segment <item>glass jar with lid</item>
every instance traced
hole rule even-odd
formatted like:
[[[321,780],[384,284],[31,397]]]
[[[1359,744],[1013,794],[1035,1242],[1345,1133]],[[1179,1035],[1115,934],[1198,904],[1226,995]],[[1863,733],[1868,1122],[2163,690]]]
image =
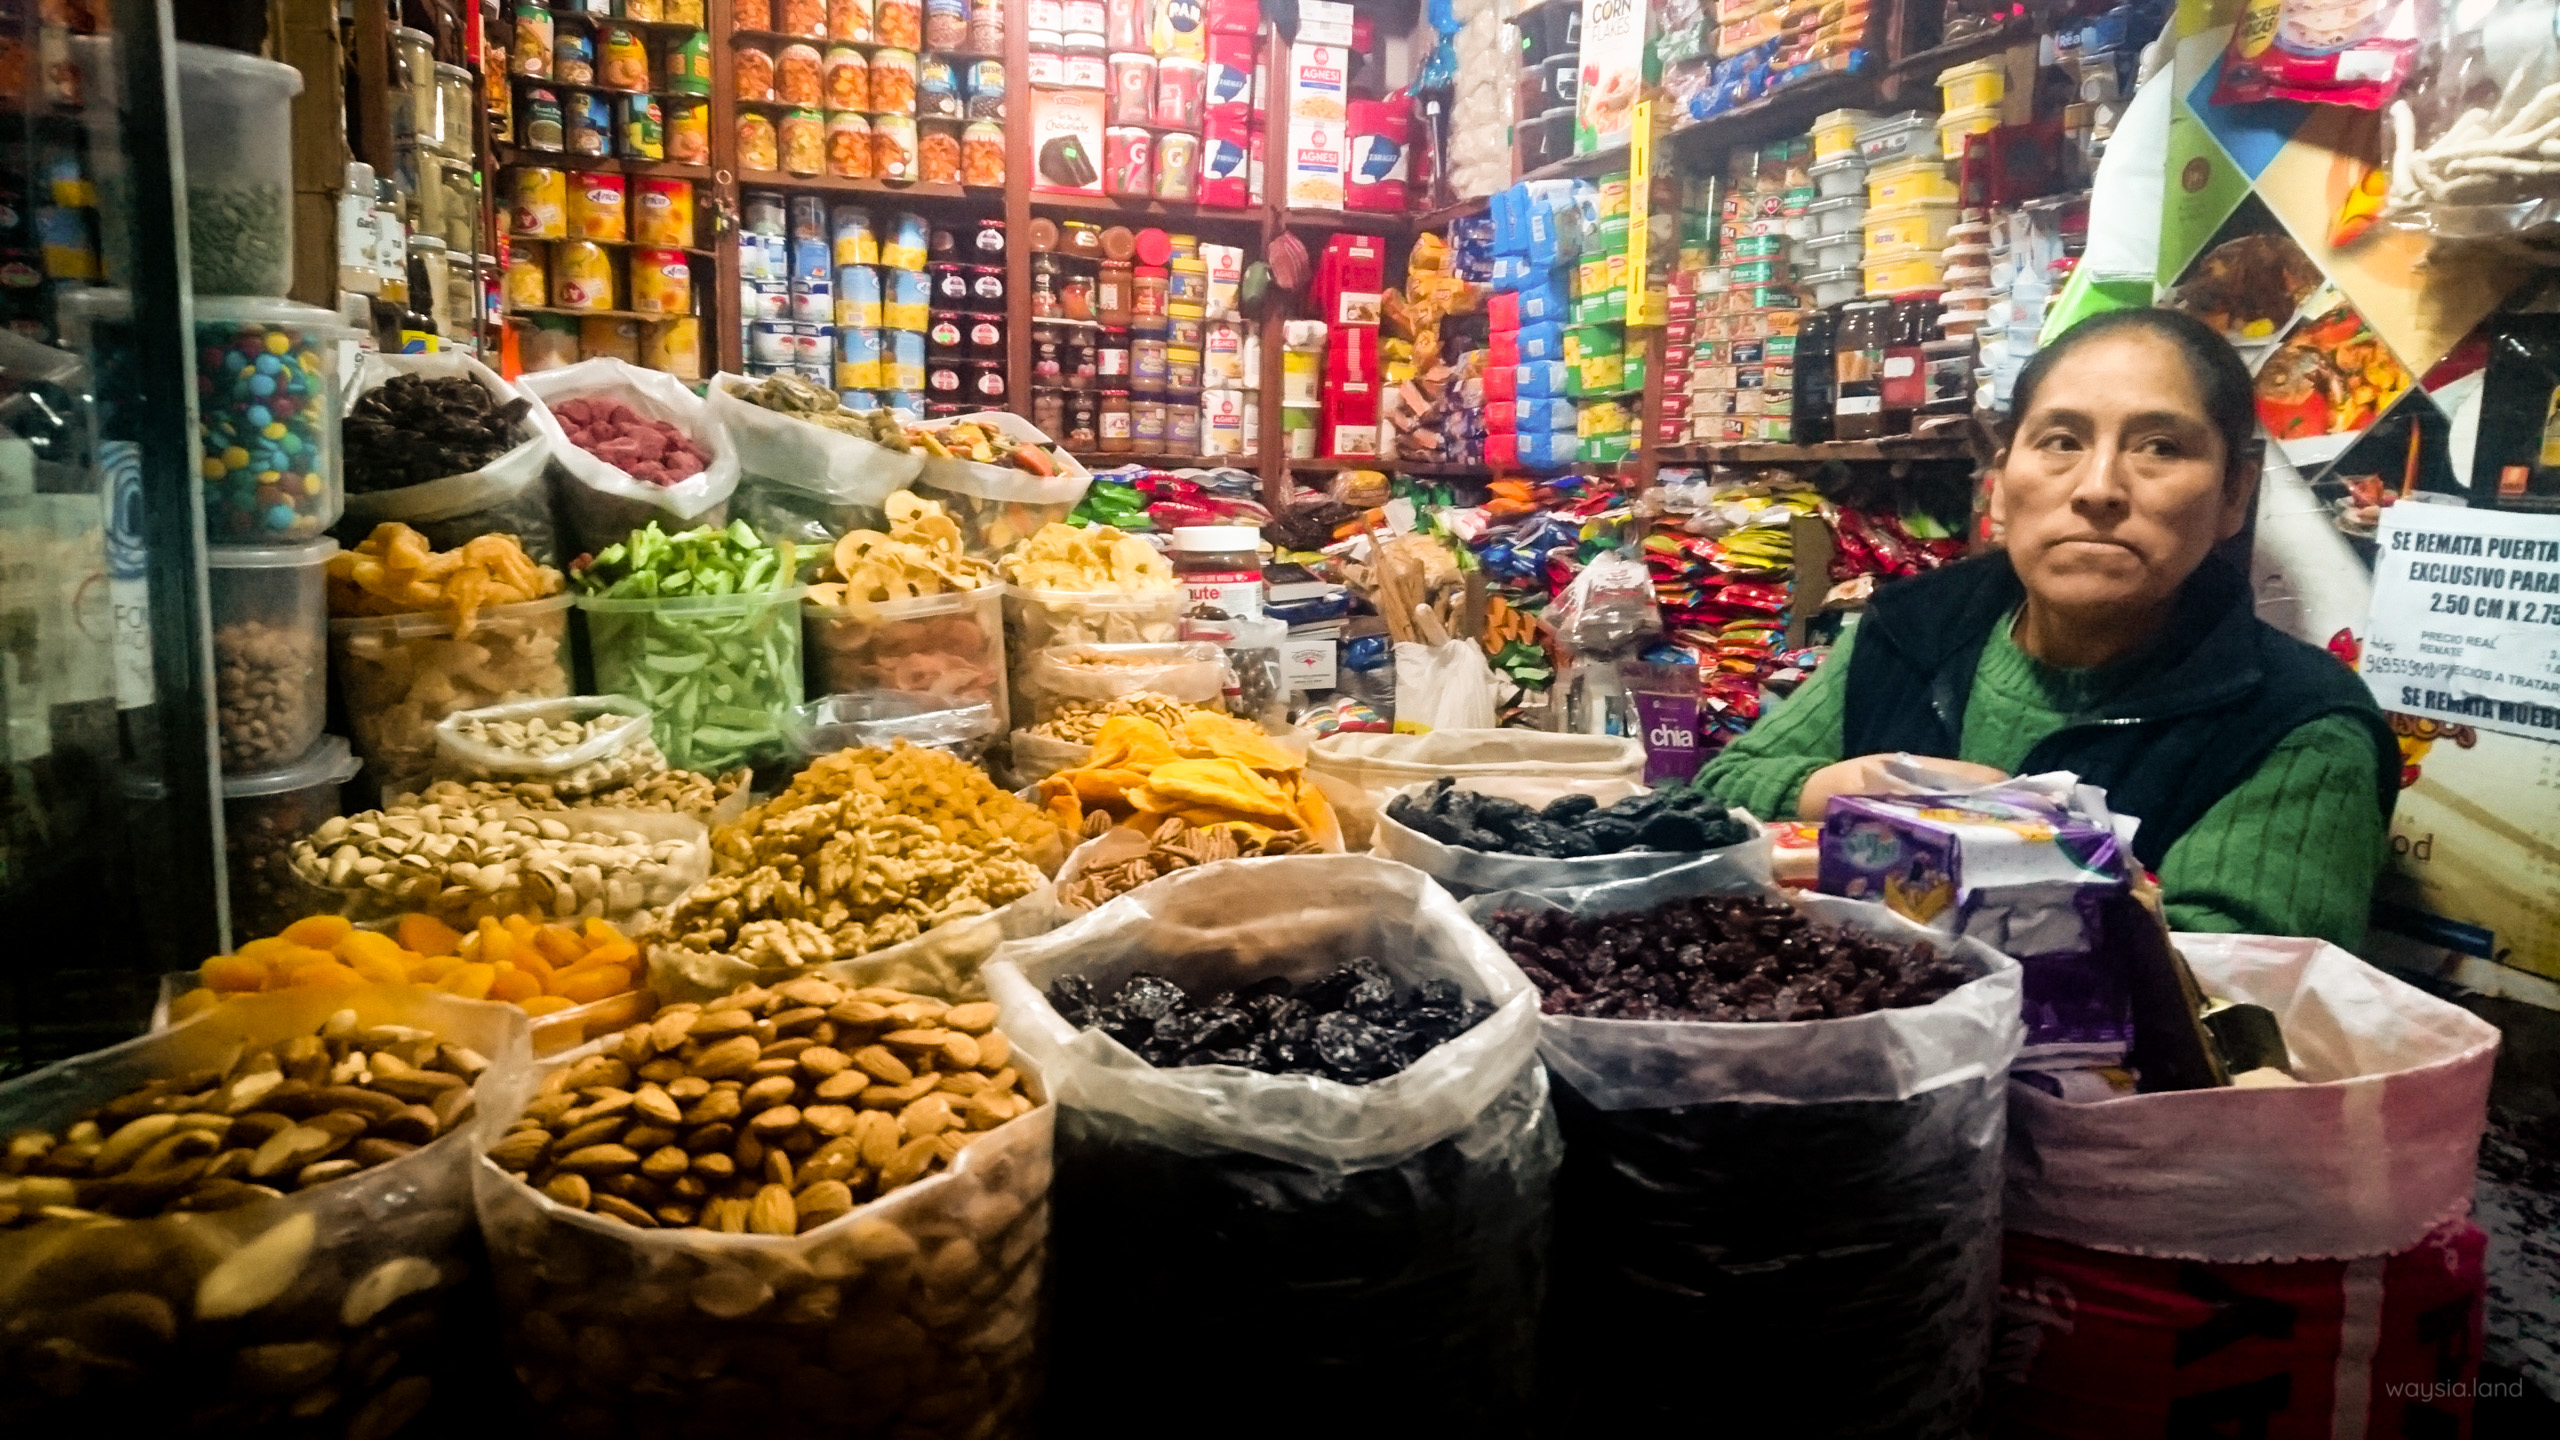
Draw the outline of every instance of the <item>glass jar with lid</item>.
[[[1215,609],[1229,618],[1259,619],[1263,611],[1263,578],[1258,529],[1251,526],[1178,526],[1173,533],[1169,556],[1175,577],[1184,590],[1187,610]]]
[[[1134,331],[1160,335],[1167,329],[1169,317],[1167,306],[1168,298],[1169,270],[1164,265],[1134,265],[1129,326]]]
[[[1097,416],[1098,449],[1105,454],[1127,454],[1133,447],[1133,407],[1130,392],[1124,389],[1102,391]]]
[[[1167,417],[1165,401],[1159,398],[1138,397],[1132,401],[1131,441],[1133,450],[1140,453],[1159,454],[1165,451]]]

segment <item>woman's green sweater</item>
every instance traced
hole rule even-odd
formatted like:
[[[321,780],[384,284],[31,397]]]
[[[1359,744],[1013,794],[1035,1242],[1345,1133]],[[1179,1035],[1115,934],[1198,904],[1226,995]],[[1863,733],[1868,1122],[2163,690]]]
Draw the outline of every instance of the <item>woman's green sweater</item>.
[[[2385,855],[2388,828],[2373,799],[2374,736],[2348,716],[2333,715],[2302,725],[2170,848],[2159,870],[2171,925],[2178,930],[2316,936],[2353,949],[2362,939],[2372,887]],[[1814,771],[1842,759],[1844,694],[1855,629],[1849,631],[1809,682],[1701,768],[1700,783],[1763,818],[1794,816],[1801,787]],[[1980,660],[1962,731],[1961,759],[2014,773],[2037,743],[2105,700],[2131,678],[2129,665],[2077,671],[2045,665],[2020,650],[2007,622],[1996,625]]]

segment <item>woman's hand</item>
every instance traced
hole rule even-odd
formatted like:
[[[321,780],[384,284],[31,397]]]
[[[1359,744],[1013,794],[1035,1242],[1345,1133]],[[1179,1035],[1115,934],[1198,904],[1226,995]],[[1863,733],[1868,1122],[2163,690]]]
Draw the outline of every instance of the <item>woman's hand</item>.
[[[1885,767],[1899,756],[1892,753],[1877,753],[1836,762],[1819,769],[1807,778],[1800,792],[1797,810],[1800,819],[1817,823],[1823,819],[1834,796],[1888,793],[1893,789],[1885,777]],[[1990,784],[2010,777],[1995,767],[1948,759],[1925,757],[1931,769],[1976,784]]]

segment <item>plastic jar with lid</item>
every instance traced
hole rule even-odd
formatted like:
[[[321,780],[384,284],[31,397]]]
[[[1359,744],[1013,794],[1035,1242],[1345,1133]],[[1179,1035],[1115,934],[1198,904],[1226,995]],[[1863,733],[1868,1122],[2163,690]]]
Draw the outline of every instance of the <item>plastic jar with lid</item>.
[[[1167,327],[1168,311],[1169,268],[1164,266],[1140,264],[1133,267],[1129,328],[1138,331],[1161,335]]]
[[[1205,317],[1207,293],[1207,265],[1195,252],[1187,253],[1178,251],[1169,264],[1165,312],[1168,316],[1196,319]]]
[[[1035,426],[1045,435],[1054,437],[1064,435],[1067,430],[1067,392],[1057,388],[1035,388],[1032,393],[1032,419]]]
[[[1152,454],[1163,452],[1166,438],[1166,404],[1162,399],[1141,397],[1132,402],[1131,438],[1133,451]]]
[[[1057,283],[1059,314],[1066,319],[1084,321],[1096,320],[1096,278],[1090,269],[1070,264],[1062,267]]]
[[[1093,326],[1066,324],[1062,326],[1061,360],[1063,381],[1070,389],[1091,390],[1111,382],[1098,381],[1097,358],[1093,342],[1096,331]]]
[[[1176,396],[1196,397],[1202,389],[1202,352],[1195,348],[1168,345],[1165,350],[1166,364],[1165,387],[1167,392]]]
[[[1199,404],[1187,400],[1169,403],[1167,408],[1166,453],[1187,455],[1200,453],[1202,437],[1202,413]]]
[[[1182,526],[1174,529],[1169,555],[1175,576],[1185,593],[1186,610],[1213,608],[1232,618],[1260,618],[1263,612],[1263,579],[1258,530],[1250,526]]]
[[[1133,448],[1133,407],[1130,392],[1124,389],[1102,391],[1097,412],[1097,448],[1105,454],[1126,454]]]
[[[1139,394],[1161,394],[1165,390],[1168,378],[1168,347],[1162,337],[1142,336],[1133,337],[1130,348],[1130,388]]]
[[[1099,396],[1093,391],[1078,391],[1067,394],[1065,443],[1072,451],[1093,452],[1098,446],[1098,420]]]
[[[1134,266],[1129,260],[1105,259],[1099,264],[1095,295],[1096,318],[1107,327],[1124,328],[1130,323]]]
[[[1057,285],[1061,267],[1057,255],[1047,251],[1037,251],[1032,254],[1030,312],[1034,319],[1052,319],[1061,314]]]

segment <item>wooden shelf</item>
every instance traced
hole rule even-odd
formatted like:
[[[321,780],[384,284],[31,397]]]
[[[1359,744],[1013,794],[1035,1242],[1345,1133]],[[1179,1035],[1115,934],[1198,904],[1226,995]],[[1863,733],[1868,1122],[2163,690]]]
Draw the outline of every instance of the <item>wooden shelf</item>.
[[[842,45],[868,52],[883,47],[884,43],[877,40],[843,40],[787,34],[775,31],[738,29],[730,31],[730,38],[735,41],[751,42],[754,47],[805,44],[824,49]],[[1004,60],[1003,54],[962,49],[938,49],[921,44],[914,49],[919,58],[930,56],[958,62],[986,59]]]
[[[786,189],[875,196],[913,200],[966,200],[1000,206],[1004,195],[1001,187],[975,187],[938,182],[899,181],[826,175],[798,175],[787,172],[740,169],[737,173],[740,187]]]
[[[1338,232],[1361,233],[1403,233],[1413,229],[1414,217],[1402,213],[1320,209],[1290,209],[1279,212],[1281,225]]]
[[[517,83],[534,87],[571,92],[595,94],[617,99],[645,96],[668,100],[709,103],[711,98],[708,93],[682,92],[660,89],[630,90],[608,87],[593,83],[570,82],[553,78],[517,74],[510,77]]]
[[[676,33],[691,34],[705,27],[688,22],[630,19],[618,16],[597,15],[582,9],[554,5],[547,7],[556,20],[578,20],[600,25],[615,25],[658,33]]]
[[[1323,457],[1308,459],[1291,458],[1287,466],[1294,471],[1355,469],[1388,470],[1398,468],[1391,458],[1377,456],[1350,456],[1346,457]]]
[[[528,166],[623,174],[648,178],[679,179],[707,183],[713,179],[712,167],[664,161],[650,161],[611,156],[592,156],[527,149],[521,146],[500,144],[493,147],[501,165]]]
[[[1885,437],[1879,439],[1795,444],[1768,442],[1729,442],[1664,448],[1660,456],[1664,463],[1792,463],[1972,460],[1974,451],[1964,438],[1921,435]]]
[[[1488,212],[1491,197],[1479,197],[1468,200],[1464,200],[1423,212],[1414,218],[1412,228],[1416,233],[1438,230],[1455,221]]]
[[[688,255],[707,259],[716,258],[715,252],[706,248],[690,246],[670,246],[630,240],[616,241],[576,235],[557,237],[530,236],[509,232],[507,237],[512,245],[552,244],[583,241],[612,250],[653,249],[676,249]]]
[[[1244,209],[1202,207],[1193,202],[1145,199],[1134,197],[1032,191],[1028,200],[1033,211],[1063,212],[1079,216],[1111,219],[1179,221],[1188,224],[1213,224],[1260,227],[1264,212],[1260,206]]]
[[[1518,176],[1518,183],[1523,183],[1559,179],[1594,177],[1628,169],[1632,160],[1629,147],[1621,146],[1589,153],[1573,155],[1527,172]]]
[[[1985,32],[1956,41],[1944,43],[1904,56],[1890,66],[1887,73],[1899,76],[1926,74],[1932,86],[1936,72],[2004,50],[2021,41],[2032,39],[2037,33],[2036,18],[2030,15],[2017,15]]]
[[[1718,151],[1734,146],[1759,143],[1782,135],[1803,133],[1817,115],[1833,109],[1853,108],[1875,97],[1876,78],[1868,72],[1842,71],[1808,78],[1776,89],[1752,101],[1697,122],[1676,126],[1668,134],[1669,143],[1689,148],[1688,153],[1699,160],[1711,156],[1720,167],[1723,157]]]
[[[1136,465],[1165,470],[1227,468],[1257,471],[1260,463],[1257,455],[1220,456],[1180,455],[1162,453],[1111,453],[1070,451],[1071,456],[1089,469],[1098,471]]]
[[[548,307],[513,306],[506,309],[504,313],[509,316],[536,315],[553,315],[582,319],[597,318],[660,322],[683,318],[702,319],[707,318],[696,312],[661,313],[620,310],[583,310]]]

